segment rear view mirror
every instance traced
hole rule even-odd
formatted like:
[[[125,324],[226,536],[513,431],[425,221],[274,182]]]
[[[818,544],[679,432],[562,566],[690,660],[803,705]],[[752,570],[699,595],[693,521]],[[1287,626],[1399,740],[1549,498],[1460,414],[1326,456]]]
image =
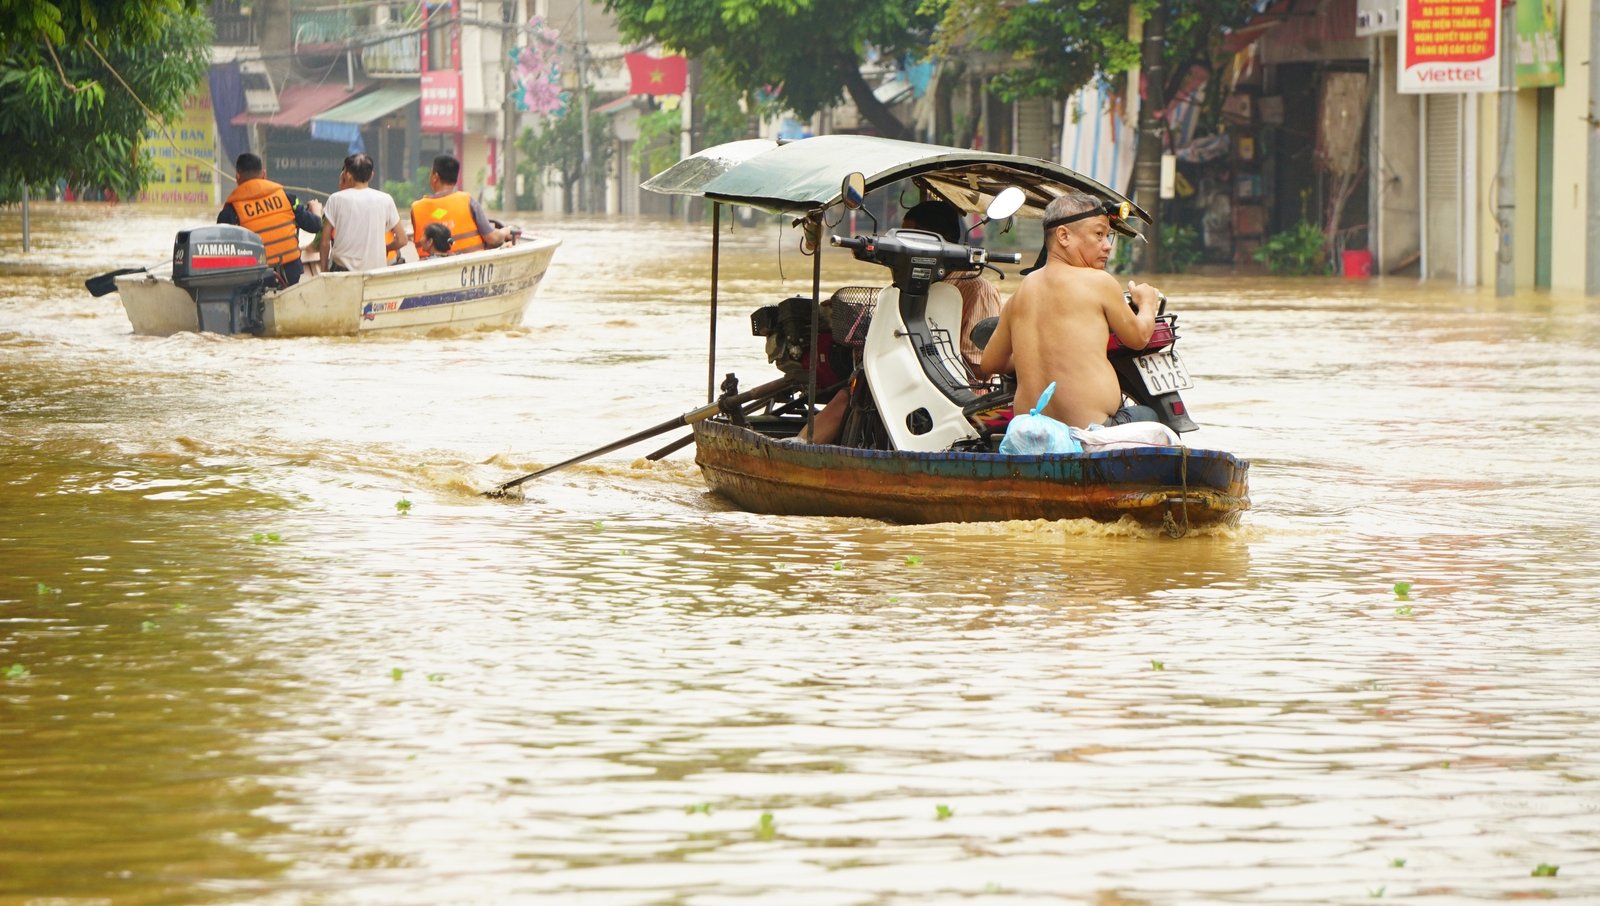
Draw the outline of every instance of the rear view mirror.
[[[1015,214],[1025,203],[1026,197],[1023,191],[1015,186],[1010,186],[998,193],[991,202],[985,212],[985,218],[990,221],[1004,220]]]
[[[841,186],[841,200],[846,208],[852,210],[860,209],[864,203],[865,188],[864,175],[858,172],[853,172],[845,177]]]

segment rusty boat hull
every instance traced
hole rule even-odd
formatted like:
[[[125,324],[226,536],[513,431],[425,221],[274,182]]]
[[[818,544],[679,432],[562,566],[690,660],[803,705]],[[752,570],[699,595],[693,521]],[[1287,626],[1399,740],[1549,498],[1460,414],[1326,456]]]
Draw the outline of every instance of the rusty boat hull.
[[[1015,456],[995,453],[890,451],[780,442],[765,434],[716,418],[695,423],[696,460],[711,490],[742,509],[765,514],[868,517],[903,524],[1085,518],[1109,523],[1128,517],[1144,525],[1180,529],[1235,523],[1248,505],[1248,463],[1226,452],[1175,447],[1141,447],[1088,453]]]

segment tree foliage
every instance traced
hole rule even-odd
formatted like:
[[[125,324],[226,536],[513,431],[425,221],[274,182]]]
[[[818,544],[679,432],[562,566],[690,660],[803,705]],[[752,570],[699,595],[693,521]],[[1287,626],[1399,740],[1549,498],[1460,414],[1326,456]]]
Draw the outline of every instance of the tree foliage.
[[[535,185],[545,169],[555,169],[563,190],[563,205],[566,212],[574,211],[574,196],[582,171],[583,152],[581,107],[576,98],[569,97],[564,111],[545,119],[542,130],[536,133],[531,129],[525,129],[517,140],[519,153],[518,168],[526,177],[529,185]],[[612,150],[612,143],[603,138],[609,134],[609,118],[593,110],[596,106],[591,89],[589,127],[591,136],[590,159],[590,174],[606,172]]]
[[[1004,100],[1034,96],[1059,97],[1077,90],[1098,76],[1118,77],[1139,65],[1141,45],[1130,37],[1130,13],[1146,19],[1159,2],[1166,7],[1165,44],[1162,51],[1169,83],[1166,98],[1191,62],[1209,65],[1222,36],[1221,28],[1239,25],[1251,14],[1252,4],[1244,0],[1046,0],[1017,4],[1008,0],[928,0],[928,8],[941,16],[936,51],[949,52],[964,46],[1006,54],[1010,64],[989,84]]]
[[[28,151],[0,156],[0,202],[16,199],[23,184],[43,189],[63,178],[75,184],[108,188],[125,197],[137,193],[154,170],[139,150],[151,118],[176,121],[181,115],[184,101],[205,77],[212,27],[195,0],[10,0],[0,5],[0,141],[4,147]]]
[[[752,97],[767,91],[778,91],[784,106],[805,117],[841,101],[847,93],[881,134],[906,138],[909,132],[877,98],[859,70],[870,52],[892,60],[923,55],[931,39],[936,17],[923,11],[921,0],[608,0],[604,1],[628,40],[650,39],[700,60],[710,75],[722,77]]]

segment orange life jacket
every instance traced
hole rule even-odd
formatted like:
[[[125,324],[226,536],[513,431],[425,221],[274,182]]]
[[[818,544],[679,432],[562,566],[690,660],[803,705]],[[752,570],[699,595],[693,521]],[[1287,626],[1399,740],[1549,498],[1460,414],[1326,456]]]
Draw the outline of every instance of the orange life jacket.
[[[273,267],[301,259],[295,215],[282,185],[263,178],[256,178],[240,182],[226,200],[233,205],[241,226],[259,235],[264,242],[267,263]]]
[[[426,225],[436,222],[444,222],[450,230],[452,238],[452,255],[483,249],[483,242],[471,210],[469,193],[459,190],[441,197],[427,197],[414,202],[411,207],[414,239],[417,243],[419,258],[430,257],[423,238]]]
[[[397,264],[400,260],[400,254],[398,250],[388,248],[389,245],[393,243],[395,237],[393,230],[385,231],[384,240],[386,249],[387,261],[389,265]]]

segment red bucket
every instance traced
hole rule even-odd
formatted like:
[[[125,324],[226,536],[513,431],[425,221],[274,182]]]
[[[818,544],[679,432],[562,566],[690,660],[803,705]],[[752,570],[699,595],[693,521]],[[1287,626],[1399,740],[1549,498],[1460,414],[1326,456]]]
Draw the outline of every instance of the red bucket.
[[[1342,273],[1347,278],[1366,278],[1371,276],[1372,264],[1372,253],[1368,250],[1344,250],[1342,254]]]

